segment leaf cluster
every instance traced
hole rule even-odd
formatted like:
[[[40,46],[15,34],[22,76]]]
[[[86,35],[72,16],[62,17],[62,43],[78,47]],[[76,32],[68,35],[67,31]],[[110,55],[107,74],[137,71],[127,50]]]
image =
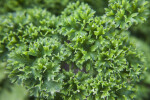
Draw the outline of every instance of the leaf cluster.
[[[91,100],[112,99],[132,99],[135,97],[134,93],[136,89],[134,84],[140,80],[141,73],[145,70],[142,54],[136,50],[135,46],[129,41],[128,36],[124,31],[129,28],[132,24],[137,23],[141,23],[145,20],[145,16],[140,16],[141,13],[146,13],[146,11],[141,11],[141,9],[145,9],[146,2],[141,3],[141,2],[136,0],[128,2],[117,0],[109,0],[109,6],[106,10],[106,14],[99,17],[96,17],[95,11],[90,8],[87,4],[77,2],[68,5],[61,15],[56,17],[49,12],[45,10],[39,9],[28,9],[22,12],[11,13],[6,16],[1,16],[2,23],[1,26],[1,45],[3,45],[2,52],[5,52],[3,48],[8,49],[8,62],[7,69],[11,70],[9,77],[11,78],[12,82],[16,82],[23,85],[30,91],[31,95],[41,98],[45,98],[59,100],[63,99],[68,100],[86,99]],[[132,7],[126,8],[130,3],[134,5],[135,3],[135,8],[140,10],[131,10]],[[119,9],[118,11],[115,9]]]

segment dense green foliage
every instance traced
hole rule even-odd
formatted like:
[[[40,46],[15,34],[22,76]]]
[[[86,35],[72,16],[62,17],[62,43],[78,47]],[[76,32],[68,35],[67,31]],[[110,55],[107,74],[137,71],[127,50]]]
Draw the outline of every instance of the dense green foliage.
[[[141,24],[146,20],[149,11],[148,6],[148,2],[143,0],[111,0],[107,1],[97,0],[96,1],[90,0],[78,0],[81,2],[71,3],[76,0],[6,0],[2,0],[0,3],[2,9],[0,9],[0,61],[0,67],[4,72],[6,65],[8,71],[10,80],[14,83],[17,83],[25,87],[30,93],[32,95],[39,99],[58,100],[85,100],[83,99],[92,100],[130,100],[142,97],[140,95],[142,84],[150,84],[147,76],[148,76],[150,72],[145,73],[146,69],[150,70],[149,61],[149,49],[148,45],[141,45],[145,43],[137,42],[138,40],[133,43],[134,38],[129,38],[129,35],[126,31],[133,25],[136,33],[135,24]],[[2,74],[0,77],[0,82],[6,78],[7,74]],[[137,43],[137,49],[134,43]],[[145,59],[144,55],[148,55]]]
[[[13,12],[22,10],[26,8],[30,8],[37,7],[48,9],[47,10],[54,14],[59,15],[67,5],[71,2],[76,2],[76,0],[1,0],[0,3],[0,13]],[[104,7],[108,6],[107,5],[108,0],[105,0],[105,2],[102,0],[79,0],[79,1],[87,3],[96,11],[98,15],[104,13]]]

